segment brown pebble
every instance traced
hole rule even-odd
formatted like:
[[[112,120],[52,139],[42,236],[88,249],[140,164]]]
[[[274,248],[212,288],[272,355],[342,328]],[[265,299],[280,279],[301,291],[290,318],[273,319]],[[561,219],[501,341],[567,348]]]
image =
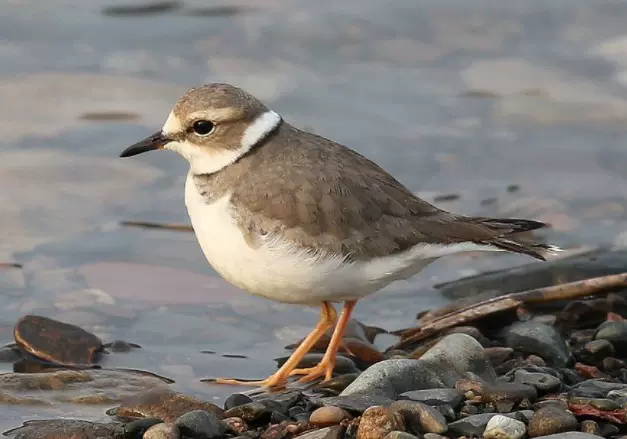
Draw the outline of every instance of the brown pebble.
[[[309,422],[314,425],[321,426],[326,426],[335,425],[346,419],[351,419],[350,414],[343,409],[338,407],[332,406],[324,406],[326,407],[321,407],[312,412],[310,416]]]
[[[513,354],[514,350],[510,348],[506,347],[490,347],[484,349],[484,353],[488,358],[492,366],[497,366],[501,364],[509,358]]]
[[[587,433],[599,436],[600,430],[599,426],[595,421],[591,420],[585,420],[581,422],[580,431],[586,433]]]
[[[546,367],[546,363],[544,359],[536,355],[530,355],[527,357],[527,361],[536,366],[541,367]]]
[[[167,423],[160,423],[150,427],[145,432],[142,437],[144,439],[180,439],[180,432],[178,428],[175,424]]]
[[[529,437],[536,437],[545,436],[558,433],[577,430],[578,422],[574,415],[571,413],[553,406],[547,406],[540,409],[533,414],[528,426],[528,433]]]
[[[383,439],[389,433],[396,430],[404,431],[404,420],[400,414],[384,407],[380,406],[374,406],[369,408],[362,414],[357,432],[356,439]]]

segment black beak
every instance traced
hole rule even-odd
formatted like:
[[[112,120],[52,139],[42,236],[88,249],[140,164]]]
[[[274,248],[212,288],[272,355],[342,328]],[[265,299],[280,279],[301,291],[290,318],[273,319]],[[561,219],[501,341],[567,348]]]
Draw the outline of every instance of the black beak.
[[[165,144],[169,142],[169,139],[165,138],[160,131],[159,131],[135,144],[125,149],[120,155],[120,157],[128,157],[143,153],[149,151],[160,149],[162,149]]]

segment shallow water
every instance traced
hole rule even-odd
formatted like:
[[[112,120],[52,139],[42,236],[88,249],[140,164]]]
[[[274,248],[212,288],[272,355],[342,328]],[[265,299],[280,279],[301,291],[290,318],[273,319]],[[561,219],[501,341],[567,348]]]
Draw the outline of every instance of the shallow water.
[[[23,263],[23,269],[0,268],[0,292],[5,307],[0,313],[1,341],[11,342],[11,327],[21,314],[38,313],[81,325],[107,341],[119,338],[142,345],[141,351],[105,356],[103,366],[141,368],[172,378],[179,388],[219,401],[235,389],[199,383],[206,376],[264,377],[276,367],[272,359],[287,354],[283,347],[303,336],[316,320],[318,310],[274,303],[250,296],[226,284],[206,264],[192,233],[121,227],[122,220],[188,223],[182,197],[186,165],[169,152],[123,160],[116,157],[123,148],[159,128],[177,97],[191,85],[222,80],[248,89],[294,124],[344,143],[378,162],[409,187],[431,201],[440,194],[458,194],[460,199],[438,202],[440,206],[465,214],[522,216],[547,221],[554,227],[542,234],[565,248],[616,243],[627,224],[626,206],[627,36],[624,24],[627,2],[541,1],[514,2],[470,0],[322,1],[157,2],[156,7],[132,10],[140,1],[14,0],[0,5],[0,145],[0,223],[4,227],[0,248],[0,261]],[[417,312],[446,302],[431,285],[485,270],[528,263],[527,257],[512,255],[466,255],[439,261],[408,282],[399,282],[358,305],[354,318],[392,331],[412,324]],[[12,407],[0,411],[0,428],[10,427],[23,417],[59,415],[53,409]],[[105,418],[103,408],[73,407],[60,412],[94,419]]]

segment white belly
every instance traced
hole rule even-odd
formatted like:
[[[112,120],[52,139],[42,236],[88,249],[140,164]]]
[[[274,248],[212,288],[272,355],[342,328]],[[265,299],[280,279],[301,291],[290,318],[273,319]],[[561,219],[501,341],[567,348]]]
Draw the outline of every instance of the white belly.
[[[207,260],[220,275],[232,284],[253,294],[286,303],[316,304],[326,300],[331,301],[356,300],[374,292],[395,280],[407,278],[415,274],[438,257],[463,251],[490,249],[468,244],[449,246],[426,245],[414,248],[402,254],[367,261],[345,262],[340,256],[332,255],[313,254],[279,239],[268,240],[259,247],[252,247],[247,244],[230,211],[230,193],[208,205],[196,189],[192,176],[188,174],[185,192],[185,200],[190,218],[198,241]]]

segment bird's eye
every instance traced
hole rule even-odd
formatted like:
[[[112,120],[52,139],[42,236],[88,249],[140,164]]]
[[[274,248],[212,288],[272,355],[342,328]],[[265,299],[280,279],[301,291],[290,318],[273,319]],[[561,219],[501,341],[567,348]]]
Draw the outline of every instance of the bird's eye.
[[[200,136],[204,136],[208,135],[212,132],[214,128],[214,124],[211,122],[207,120],[198,120],[193,123],[192,128],[194,132],[195,133]]]

